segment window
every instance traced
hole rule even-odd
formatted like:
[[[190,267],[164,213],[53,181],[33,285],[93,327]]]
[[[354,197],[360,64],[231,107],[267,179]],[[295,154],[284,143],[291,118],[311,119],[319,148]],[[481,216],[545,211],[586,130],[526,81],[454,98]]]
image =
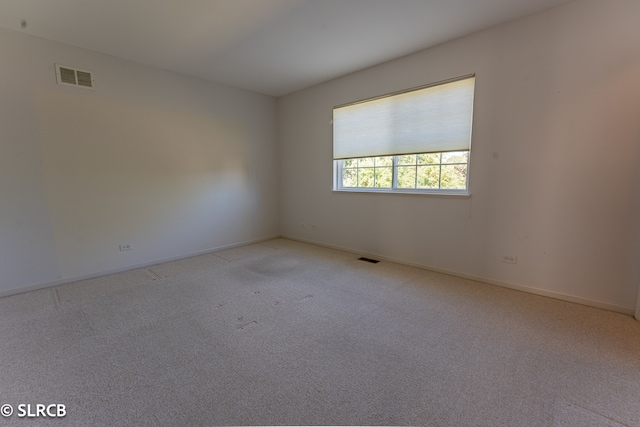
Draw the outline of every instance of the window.
[[[387,95],[334,108],[334,191],[369,191],[467,194],[475,76],[466,76],[460,78],[398,93]]]
[[[435,190],[467,190],[467,174],[469,158],[469,151],[423,153],[419,154],[343,159],[338,164],[338,177],[342,178],[338,186],[343,190],[356,189]]]

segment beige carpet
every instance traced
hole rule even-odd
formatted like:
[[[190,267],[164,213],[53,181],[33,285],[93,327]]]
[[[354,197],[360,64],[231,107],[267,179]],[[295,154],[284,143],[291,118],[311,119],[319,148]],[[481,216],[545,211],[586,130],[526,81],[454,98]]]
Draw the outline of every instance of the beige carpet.
[[[386,262],[373,264],[357,260],[356,255],[281,239],[0,299],[0,405],[11,404],[14,414],[0,420],[11,425],[145,425],[174,426],[239,425],[367,425],[486,426],[640,426],[640,323],[628,316]],[[65,404],[65,419],[18,418],[17,407],[21,404]]]

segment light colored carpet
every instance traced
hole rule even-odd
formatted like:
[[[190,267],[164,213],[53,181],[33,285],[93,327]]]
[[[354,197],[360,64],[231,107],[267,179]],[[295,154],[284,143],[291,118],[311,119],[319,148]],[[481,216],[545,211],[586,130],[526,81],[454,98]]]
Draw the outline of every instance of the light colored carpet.
[[[0,299],[0,404],[63,403],[68,413],[63,420],[18,418],[16,414],[0,420],[15,425],[156,425],[160,426],[235,425],[411,425],[438,426],[640,426],[640,323],[628,316],[386,262],[372,264],[357,260],[356,255],[281,239]]]

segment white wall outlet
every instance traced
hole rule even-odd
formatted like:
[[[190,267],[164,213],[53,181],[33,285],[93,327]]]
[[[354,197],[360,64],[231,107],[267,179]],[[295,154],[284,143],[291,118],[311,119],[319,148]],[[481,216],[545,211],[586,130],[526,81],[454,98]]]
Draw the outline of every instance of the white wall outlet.
[[[503,255],[502,258],[502,262],[506,263],[517,264],[517,256],[507,255]]]
[[[119,247],[120,251],[125,251],[133,249],[131,244],[120,244]]]

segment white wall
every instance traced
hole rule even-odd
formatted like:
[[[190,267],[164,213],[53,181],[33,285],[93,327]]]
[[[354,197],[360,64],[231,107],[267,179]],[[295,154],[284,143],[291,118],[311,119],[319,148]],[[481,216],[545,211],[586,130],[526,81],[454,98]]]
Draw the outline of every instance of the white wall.
[[[274,98],[200,80],[6,30],[0,30],[0,186],[0,296],[75,279],[279,235],[276,105]],[[96,91],[56,85],[54,63],[92,70],[96,79]],[[132,251],[119,252],[119,244],[133,244]]]
[[[281,228],[283,235],[451,272],[496,283],[633,314],[640,282],[638,241],[640,149],[640,5],[636,0],[580,0],[353,74],[278,99],[278,112],[281,152]],[[471,198],[341,193],[332,193],[332,131],[330,125],[332,106],[470,73],[476,73],[476,95],[470,176]],[[502,254],[518,256],[517,266],[500,262]],[[316,230],[300,227],[302,223],[318,225]]]

